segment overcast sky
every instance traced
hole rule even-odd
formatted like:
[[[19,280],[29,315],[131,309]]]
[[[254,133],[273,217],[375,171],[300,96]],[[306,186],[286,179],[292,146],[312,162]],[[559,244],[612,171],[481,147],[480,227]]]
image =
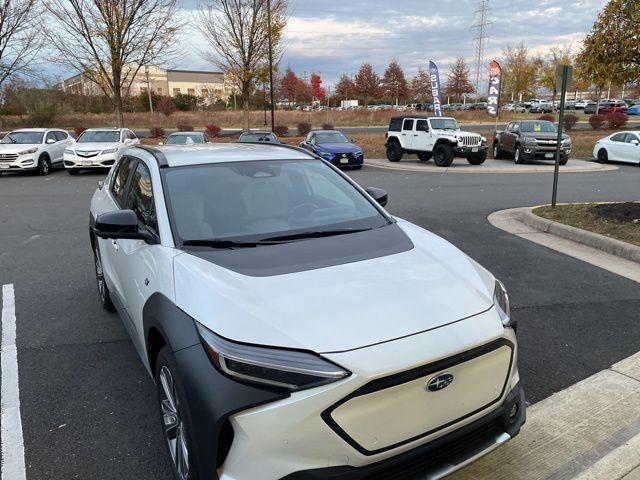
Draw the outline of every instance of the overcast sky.
[[[472,27],[474,23],[478,0],[290,0],[291,17],[285,31],[285,55],[281,65],[283,69],[290,65],[298,74],[320,72],[326,85],[335,82],[342,73],[354,74],[363,62],[371,62],[381,75],[391,59],[396,58],[409,76],[433,59],[445,73],[454,59],[461,54],[471,62],[475,59]],[[581,40],[592,25],[598,12],[605,4],[606,0],[489,0],[491,24],[485,58],[486,62],[495,57],[499,57],[504,46],[524,41],[533,51],[543,53],[553,44],[570,44],[578,48]],[[193,27],[183,34],[186,55],[171,66],[188,69],[212,69],[194,50],[205,46],[203,40]],[[193,26],[192,13],[198,0],[182,0],[182,13]]]

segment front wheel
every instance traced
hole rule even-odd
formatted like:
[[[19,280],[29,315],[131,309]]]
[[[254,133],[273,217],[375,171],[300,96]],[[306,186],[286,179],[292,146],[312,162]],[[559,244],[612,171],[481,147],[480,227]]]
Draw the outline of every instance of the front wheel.
[[[526,162],[525,161],[522,156],[522,149],[520,145],[517,145],[514,154],[514,162],[517,164],[523,164]]]
[[[161,422],[165,443],[171,462],[173,474],[176,480],[197,480],[196,463],[195,454],[191,435],[192,425],[186,402],[186,395],[178,374],[177,364],[169,346],[164,346],[160,351],[157,358],[155,375]]]
[[[51,167],[51,164],[49,159],[46,155],[42,155],[44,156],[41,156],[38,162],[38,170],[39,174],[44,176],[49,175]]]
[[[449,167],[453,163],[454,157],[454,153],[453,148],[449,145],[444,143],[439,145],[434,149],[433,156],[435,164],[439,167]]]
[[[608,153],[605,149],[601,149],[600,151],[599,149],[597,156],[598,162],[603,163],[607,163],[608,161]]]
[[[565,166],[568,162],[568,158],[564,159],[562,159],[559,161],[559,165],[561,166]]]
[[[495,142],[493,146],[493,158],[496,159],[501,159],[502,155],[502,151],[500,147],[498,142]]]
[[[429,161],[432,157],[432,152],[419,152],[417,155],[420,161]]]
[[[487,152],[485,151],[479,154],[471,156],[467,158],[468,163],[472,165],[481,165],[486,161],[487,157]]]
[[[399,162],[402,158],[403,154],[401,145],[396,142],[392,142],[387,145],[386,153],[387,159],[391,162]]]
[[[98,240],[96,239],[94,249],[94,257],[96,278],[98,291],[101,305],[104,310],[110,311],[114,311],[115,309],[111,299],[109,290],[106,284],[104,276],[104,270],[102,264],[100,252],[98,245]]]

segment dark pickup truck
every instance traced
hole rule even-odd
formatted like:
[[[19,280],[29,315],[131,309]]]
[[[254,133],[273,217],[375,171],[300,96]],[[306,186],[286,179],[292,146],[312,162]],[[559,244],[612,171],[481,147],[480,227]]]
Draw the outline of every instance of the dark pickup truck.
[[[555,160],[558,130],[553,122],[540,120],[527,120],[525,121],[516,121],[509,123],[504,131],[496,131],[494,135],[493,148],[493,155],[495,159],[506,158],[507,155],[513,158],[516,163],[521,164],[529,160]],[[572,149],[571,138],[563,132],[561,149],[560,164],[565,165],[569,158]]]

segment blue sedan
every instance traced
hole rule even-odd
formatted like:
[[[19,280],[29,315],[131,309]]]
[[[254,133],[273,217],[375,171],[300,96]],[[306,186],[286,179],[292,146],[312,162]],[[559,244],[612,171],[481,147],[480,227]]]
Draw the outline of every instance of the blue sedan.
[[[628,108],[627,115],[640,115],[640,104],[636,104]]]
[[[338,167],[351,167],[357,169],[362,168],[364,160],[363,150],[345,137],[341,132],[334,130],[316,130],[309,133],[304,141],[300,143],[300,147],[310,151]]]

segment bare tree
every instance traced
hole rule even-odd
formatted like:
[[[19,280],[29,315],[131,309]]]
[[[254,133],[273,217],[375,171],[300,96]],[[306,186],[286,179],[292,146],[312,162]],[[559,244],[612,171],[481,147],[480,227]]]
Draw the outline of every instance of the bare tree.
[[[40,25],[40,15],[36,0],[2,0],[0,7],[0,86],[16,75],[25,74],[29,75],[33,73],[33,62],[43,44],[39,29]]]
[[[123,105],[123,96],[128,94],[131,85],[140,69],[166,59],[174,52],[172,45],[180,25],[176,20],[177,0],[45,0],[44,4],[52,18],[52,24],[48,30],[47,38],[58,51],[60,55],[59,59],[97,85],[113,101],[118,126],[124,126]]]
[[[273,48],[273,60],[275,65],[282,54],[280,44],[282,33],[287,21],[287,0],[271,0],[269,12],[267,0],[204,0],[198,14],[198,27],[210,44],[210,50],[202,52],[203,56],[224,72],[228,78],[241,92],[244,114],[243,127],[246,132],[250,128],[249,119],[250,97],[255,83],[263,66],[269,59],[269,38],[270,34]],[[269,32],[269,13],[271,14],[271,32]]]

